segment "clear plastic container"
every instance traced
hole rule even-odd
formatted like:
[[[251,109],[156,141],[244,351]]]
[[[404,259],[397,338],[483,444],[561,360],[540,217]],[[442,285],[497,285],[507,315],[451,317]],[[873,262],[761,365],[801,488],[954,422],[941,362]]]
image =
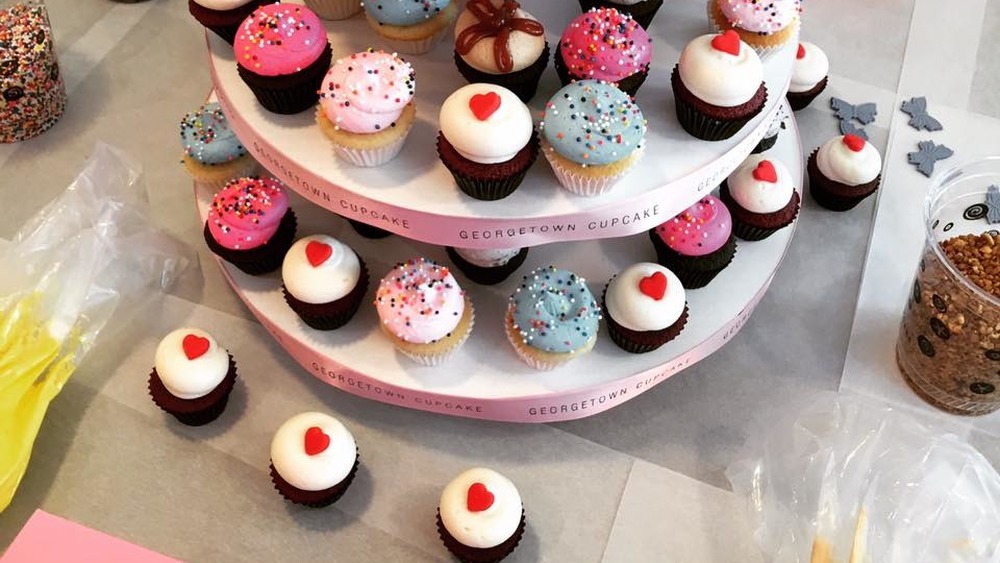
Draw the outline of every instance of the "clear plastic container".
[[[925,244],[901,323],[896,348],[897,362],[908,385],[928,403],[947,412],[963,415],[983,415],[1000,409],[1000,299],[976,285],[960,272],[943,251],[941,242],[962,235],[997,235],[996,240],[976,243],[1000,253],[1000,224],[990,225],[987,220],[986,194],[990,185],[1000,186],[1000,156],[956,164],[932,177],[924,209],[926,232]]]
[[[66,93],[59,69],[47,12],[43,0],[0,0],[0,143],[12,143],[32,138],[46,131],[58,121],[66,107]]]

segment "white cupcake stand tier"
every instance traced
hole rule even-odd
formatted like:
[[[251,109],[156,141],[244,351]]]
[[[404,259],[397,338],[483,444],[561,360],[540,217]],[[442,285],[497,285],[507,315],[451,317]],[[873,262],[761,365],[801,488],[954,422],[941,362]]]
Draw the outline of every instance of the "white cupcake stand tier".
[[[680,212],[711,191],[752,151],[783,101],[795,48],[784,48],[765,61],[765,77],[770,94],[763,112],[732,139],[713,144],[688,137],[676,122],[668,77],[679,51],[659,40],[651,74],[636,98],[650,123],[646,153],[638,166],[611,193],[590,200],[563,191],[541,156],[518,191],[502,201],[480,202],[461,194],[434,149],[439,103],[461,84],[448,45],[440,45],[430,54],[410,58],[416,70],[418,119],[400,156],[386,166],[363,170],[340,162],[315,123],[312,111],[286,117],[264,111],[237,75],[231,47],[209,33],[210,65],[217,97],[236,132],[259,162],[293,189],[292,206],[299,218],[298,237],[325,232],[346,241],[365,261],[373,277],[363,307],[347,326],[329,333],[310,329],[290,310],[282,296],[280,272],[254,278],[219,260],[223,273],[241,299],[287,352],[312,375],[344,391],[381,402],[450,415],[501,421],[543,423],[591,416],[627,401],[716,351],[740,330],[767,289],[792,239],[794,224],[761,242],[739,242],[735,260],[707,287],[687,292],[690,317],[682,333],[654,353],[631,355],[614,346],[602,325],[594,351],[550,372],[535,371],[521,362],[505,338],[502,320],[508,297],[531,268],[552,264],[580,273],[598,300],[609,277],[635,262],[656,260],[646,231]],[[485,248],[532,246],[524,265],[501,285],[486,287],[469,282],[456,268],[454,273],[475,304],[476,322],[470,339],[440,367],[421,367],[397,352],[380,330],[372,301],[378,280],[398,262],[421,254],[450,265],[442,245]],[[361,16],[345,22],[326,22],[335,57],[379,44]],[[801,191],[804,161],[797,128],[791,117],[768,156],[786,163]],[[558,33],[576,12],[555,1],[522,0],[522,5],[547,24],[549,45],[554,47]],[[376,226],[402,236],[374,240],[362,238],[332,213]],[[554,72],[549,68],[531,105],[536,110],[559,87]],[[212,196],[212,188],[195,184],[198,208],[203,220]]]
[[[273,114],[262,108],[238,75],[232,47],[211,33],[207,34],[211,72],[219,102],[235,130],[253,156],[293,190],[333,213],[376,226],[407,238],[435,244],[481,248],[533,246],[546,243],[619,237],[643,232],[682,211],[711,190],[743,160],[763,136],[787,90],[795,49],[794,42],[768,57],[764,65],[768,99],[763,111],[732,139],[719,142],[702,142],[686,134],[676,122],[669,77],[685,41],[709,31],[706,23],[674,21],[668,9],[653,25],[654,55],[651,72],[636,99],[649,123],[645,154],[634,170],[611,192],[595,198],[582,198],[562,190],[542,155],[517,192],[502,200],[487,202],[472,199],[460,191],[436,154],[437,117],[441,101],[465,83],[454,65],[452,47],[447,40],[425,55],[406,57],[415,68],[417,120],[400,155],[386,166],[370,169],[358,168],[336,159],[330,142],[316,125],[313,110],[290,116]],[[378,48],[380,39],[369,27],[362,14],[342,22],[325,22],[335,59],[371,47]],[[580,11],[576,1],[522,0],[521,5],[546,25],[549,46],[555,52],[561,30]],[[544,102],[560,87],[551,63],[530,106],[539,121]],[[667,37],[684,37],[684,41],[667,41]]]

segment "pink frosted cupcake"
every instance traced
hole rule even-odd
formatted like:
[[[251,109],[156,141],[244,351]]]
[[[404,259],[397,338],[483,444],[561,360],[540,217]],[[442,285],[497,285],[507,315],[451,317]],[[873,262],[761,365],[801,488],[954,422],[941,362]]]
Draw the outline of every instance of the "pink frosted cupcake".
[[[710,21],[720,33],[729,30],[734,30],[742,40],[764,58],[791,41],[797,36],[800,22],[799,16],[801,9],[800,0],[770,0],[763,2],[756,0],[708,0],[708,13]]]
[[[731,262],[736,252],[736,244],[730,212],[724,203],[714,196],[705,196],[682,213],[649,231],[659,263],[676,274],[686,289],[696,289],[706,285]]]
[[[274,3],[262,6],[245,19],[238,30],[234,43],[234,53],[239,74],[263,107],[272,112],[282,114],[296,114],[312,106],[317,102],[320,85],[332,59],[332,52],[324,28],[315,13],[302,5]]]
[[[612,83],[630,96],[634,96],[647,77],[652,56],[652,40],[644,28],[628,15],[611,8],[601,8],[590,10],[572,20],[561,37],[555,59],[555,67],[561,81],[564,86],[575,80],[593,79]]]
[[[426,365],[439,365],[468,338],[474,323],[474,314],[472,302],[460,287],[448,268],[425,258],[420,257],[396,265],[380,282],[376,295],[375,304],[383,332],[400,352],[417,362]]]
[[[413,100],[415,92],[415,75],[411,65],[395,55],[379,51],[368,51],[353,54],[335,62],[324,78],[316,120],[324,134],[333,142],[338,157],[357,166],[368,167],[379,166],[395,158],[400,151],[415,120],[416,110]]]
[[[214,196],[204,228],[205,239],[210,249],[217,255],[251,276],[274,271],[281,266],[284,255],[293,244],[297,223],[295,215],[288,205],[288,197],[283,186],[275,179],[239,178],[232,180]]]

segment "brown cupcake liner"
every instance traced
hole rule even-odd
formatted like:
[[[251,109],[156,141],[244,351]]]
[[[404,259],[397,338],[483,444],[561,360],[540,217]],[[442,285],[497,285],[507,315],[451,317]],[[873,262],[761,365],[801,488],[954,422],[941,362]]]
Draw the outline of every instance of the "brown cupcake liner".
[[[392,235],[394,233],[353,219],[347,219],[354,230],[363,237],[371,239],[381,239]]]
[[[678,336],[686,324],[689,314],[689,310],[686,303],[681,315],[675,322],[661,330],[647,331],[637,331],[629,329],[619,324],[610,314],[606,305],[606,296],[608,285],[606,284],[602,294],[601,305],[609,336],[618,347],[627,352],[635,354],[641,354],[651,352],[661,347]]]
[[[453,247],[446,247],[446,252],[454,264],[469,280],[481,285],[495,285],[505,280],[523,264],[529,251],[528,247],[521,248],[520,252],[503,265],[492,267],[484,267],[469,262],[456,252]]]
[[[527,67],[519,71],[509,73],[495,74],[483,72],[466,63],[458,52],[454,51],[454,61],[461,75],[470,83],[486,83],[498,85],[511,90],[522,102],[527,103],[535,96],[541,78],[548,63],[550,52],[549,46],[546,41],[543,51],[538,59]]]
[[[751,154],[759,154],[768,150],[772,148],[777,143],[778,134],[768,137],[764,137],[754,148],[751,152]]]
[[[162,410],[173,416],[180,422],[189,426],[203,426],[217,419],[224,411],[238,375],[237,368],[233,357],[230,353],[228,372],[220,384],[213,390],[205,396],[193,399],[185,399],[174,396],[164,385],[155,368],[151,371],[147,385],[148,392],[154,403]]]
[[[707,285],[723,270],[731,263],[735,256],[737,249],[736,237],[732,233],[724,245],[714,252],[703,256],[684,256],[670,249],[662,240],[653,228],[648,233],[657,255],[657,263],[671,270],[678,278],[685,289],[698,289]]]
[[[437,527],[439,536],[446,547],[454,556],[464,563],[497,563],[501,561],[514,551],[523,536],[526,526],[526,518],[523,510],[520,522],[511,537],[496,546],[488,548],[475,548],[461,543],[447,530],[442,521],[439,508],[437,512]]]
[[[634,98],[638,90],[648,77],[649,65],[647,64],[645,68],[614,83],[618,88],[630,96]],[[564,87],[574,81],[583,79],[571,74],[561,54],[561,50],[557,49],[554,59],[554,66],[561,83]]]
[[[828,82],[828,77],[824,77],[817,85],[808,91],[796,93],[791,91],[787,92],[786,97],[790,107],[794,111],[798,111],[807,107],[825,88]]]
[[[316,508],[321,508],[331,505],[342,497],[354,479],[360,464],[360,457],[356,450],[355,462],[351,470],[343,480],[332,487],[318,491],[308,491],[294,487],[279,475],[272,462],[270,466],[270,476],[275,489],[287,500],[293,503]]]
[[[304,323],[316,330],[328,331],[340,328],[348,323],[358,311],[363,301],[369,285],[369,271],[363,259],[359,255],[360,269],[359,278],[354,288],[346,295],[339,299],[329,303],[315,304],[302,301],[292,295],[282,283],[282,291],[285,301]]]
[[[537,158],[540,144],[537,132],[533,131],[529,141],[524,149],[529,151],[527,158],[523,159],[520,167],[513,168],[508,176],[497,176],[493,174],[497,168],[508,163],[500,163],[496,165],[486,165],[482,164],[453,162],[451,158],[446,157],[443,151],[444,143],[447,143],[442,134],[438,135],[437,146],[440,159],[452,174],[460,190],[471,197],[485,201],[493,201],[505,198],[513,193],[523,181],[528,171]],[[482,175],[474,174],[481,171]],[[461,164],[471,164],[465,166]]]
[[[683,129],[696,138],[707,141],[718,141],[728,139],[737,134],[755,115],[751,115],[733,120],[722,120],[713,118],[701,113],[693,106],[675,95],[674,95],[677,117],[679,122]]]
[[[197,21],[231,45],[234,43],[234,39],[244,19],[261,5],[265,4],[267,0],[253,0],[242,6],[229,10],[214,10],[202,6],[193,0],[188,0],[189,12]]]
[[[296,114],[312,108],[318,103],[319,97],[318,93],[325,75],[332,61],[332,51],[329,43],[318,59],[298,73],[288,75],[270,76],[258,75],[237,64],[238,73],[254,94],[260,104],[270,112],[286,115]]]
[[[624,13],[628,14],[644,28],[648,30],[652,20],[663,3],[663,0],[649,0],[631,5],[620,4],[606,0],[579,0],[581,8],[584,12],[588,11],[593,8],[612,8]]]
[[[293,210],[289,208],[281,221],[277,230],[268,242],[259,247],[246,250],[235,250],[226,248],[216,242],[209,229],[207,222],[204,228],[204,237],[210,250],[248,275],[263,275],[279,269],[286,253],[294,241],[297,225],[297,219]]]
[[[868,197],[875,193],[879,186],[881,175],[877,176],[872,182],[858,186],[850,186],[828,179],[820,172],[816,161],[818,150],[816,148],[807,160],[807,171],[809,179],[809,192],[812,198],[821,206],[829,210],[839,212],[851,210]]]
[[[733,198],[729,189],[727,180],[723,180],[719,193],[719,198],[727,207],[731,211],[733,223],[733,233],[740,239],[747,241],[756,241],[763,240],[794,222],[798,214],[800,206],[800,197],[797,191],[793,191],[791,199],[787,205],[776,212],[759,214],[751,212],[741,207]]]

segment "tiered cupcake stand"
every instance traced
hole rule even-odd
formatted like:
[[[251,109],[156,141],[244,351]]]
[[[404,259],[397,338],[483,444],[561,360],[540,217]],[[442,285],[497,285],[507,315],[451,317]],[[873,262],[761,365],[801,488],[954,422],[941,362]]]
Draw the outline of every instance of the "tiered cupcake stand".
[[[538,372],[521,363],[506,340],[502,321],[507,299],[526,272],[551,263],[584,276],[597,297],[611,275],[637,261],[656,261],[646,232],[710,193],[755,147],[784,100],[794,53],[794,45],[777,52],[764,63],[769,99],[762,113],[731,140],[709,144],[690,137],[676,123],[668,76],[679,52],[659,43],[650,77],[636,98],[649,122],[646,152],[640,164],[612,192],[597,198],[582,198],[563,191],[541,156],[518,191],[502,201],[475,201],[460,192],[435,153],[438,104],[464,82],[453,66],[451,47],[442,44],[428,55],[409,57],[417,73],[417,121],[399,158],[380,168],[362,169],[338,161],[310,111],[291,116],[274,115],[261,108],[238,76],[231,46],[209,33],[210,66],[216,94],[234,130],[258,161],[299,195],[291,201],[299,219],[299,236],[323,232],[345,240],[366,260],[373,276],[369,302],[379,278],[397,262],[420,254],[450,264],[442,246],[486,248],[532,246],[525,265],[505,282],[493,287],[478,286],[455,273],[475,303],[476,323],[469,341],[441,367],[420,367],[397,353],[380,331],[373,306],[365,306],[345,328],[329,332],[314,331],[302,323],[282,300],[280,273],[252,278],[220,260],[223,273],[247,306],[276,339],[309,373],[344,391],[383,402],[445,414],[503,421],[546,422],[588,417],[627,401],[714,352],[740,330],[764,294],[791,241],[794,224],[762,242],[740,242],[736,258],[709,286],[688,292],[689,322],[679,337],[653,353],[635,356],[620,350],[602,333],[593,352],[552,372]],[[360,15],[347,22],[326,22],[335,57],[363,49],[378,41]],[[575,1],[523,0],[522,5],[547,25],[550,45],[577,9]],[[801,187],[803,155],[793,118],[767,155],[786,163]],[[339,216],[363,222],[397,234],[383,239],[362,239]],[[553,70],[546,74],[532,105],[540,116],[541,104],[559,87]],[[198,208],[204,218],[212,192],[196,184]]]

